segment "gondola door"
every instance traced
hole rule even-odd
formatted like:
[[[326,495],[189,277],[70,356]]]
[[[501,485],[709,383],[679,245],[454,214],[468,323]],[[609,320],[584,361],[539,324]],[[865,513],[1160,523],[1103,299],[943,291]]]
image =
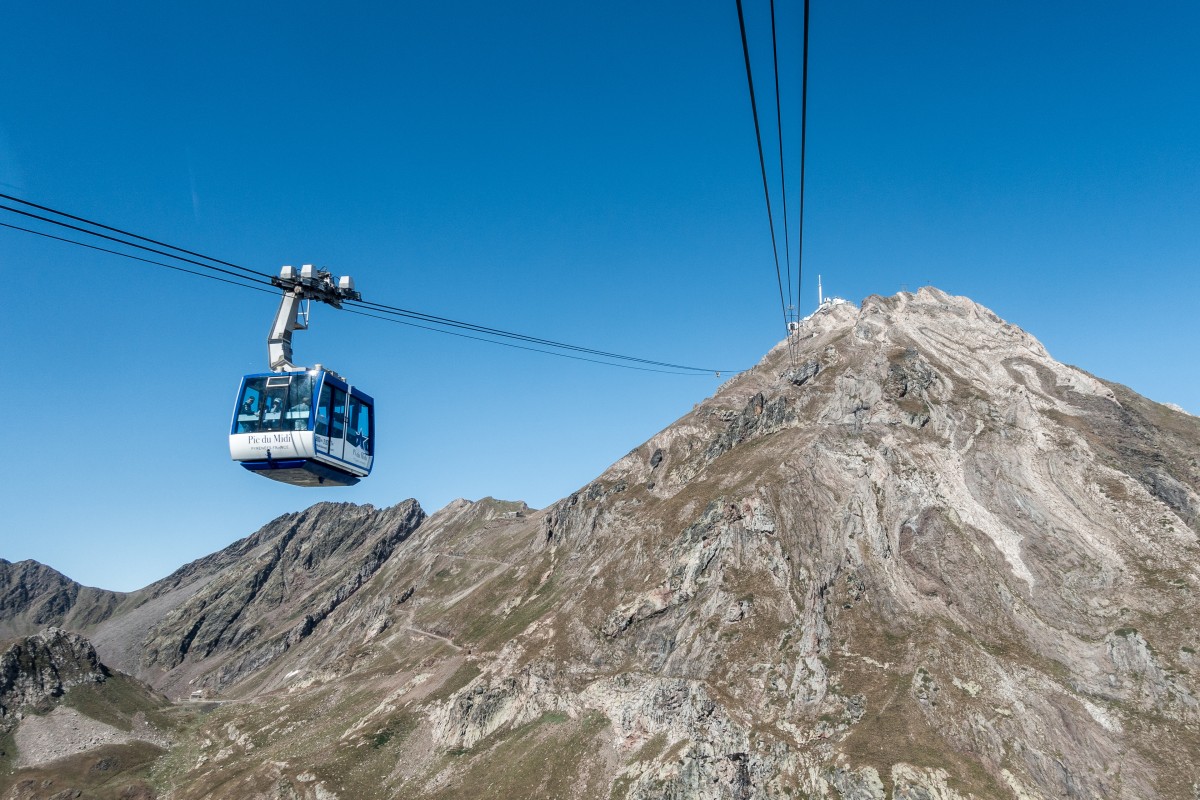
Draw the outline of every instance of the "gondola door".
[[[340,460],[344,460],[344,451],[346,439],[346,427],[347,393],[338,387],[332,387],[331,398],[329,455]]]
[[[331,385],[328,379],[322,385],[317,412],[315,444],[318,453],[324,454],[340,460],[344,459],[344,452],[346,437],[345,420],[347,401],[346,391]]]
[[[372,402],[369,398],[352,388],[350,393],[345,454],[344,459],[358,468],[370,470],[372,462],[373,440],[373,411]]]

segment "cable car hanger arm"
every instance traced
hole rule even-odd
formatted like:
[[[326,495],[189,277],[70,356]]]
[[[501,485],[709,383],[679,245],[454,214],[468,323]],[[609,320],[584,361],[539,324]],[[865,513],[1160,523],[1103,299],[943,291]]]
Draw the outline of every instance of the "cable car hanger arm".
[[[351,276],[341,276],[335,285],[331,272],[316,269],[311,265],[303,265],[298,275],[293,266],[282,266],[279,277],[271,279],[272,284],[283,290],[283,295],[268,337],[268,355],[269,369],[274,372],[300,371],[305,368],[293,364],[292,337],[293,331],[308,329],[308,312],[307,305],[301,311],[301,303],[316,300],[340,309],[343,300],[361,300],[361,294],[355,290]]]

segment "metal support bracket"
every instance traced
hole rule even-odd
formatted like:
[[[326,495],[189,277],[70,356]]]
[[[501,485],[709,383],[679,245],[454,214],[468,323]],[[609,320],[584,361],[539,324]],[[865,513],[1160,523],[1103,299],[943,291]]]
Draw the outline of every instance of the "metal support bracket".
[[[309,320],[309,304],[313,299],[340,309],[343,300],[361,300],[361,294],[355,290],[351,276],[341,276],[335,284],[332,273],[314,268],[313,265],[304,265],[298,273],[292,265],[282,267],[279,277],[272,278],[272,284],[282,289],[283,295],[268,337],[268,357],[270,370],[276,372],[300,371],[305,368],[292,363],[292,331],[308,329]]]

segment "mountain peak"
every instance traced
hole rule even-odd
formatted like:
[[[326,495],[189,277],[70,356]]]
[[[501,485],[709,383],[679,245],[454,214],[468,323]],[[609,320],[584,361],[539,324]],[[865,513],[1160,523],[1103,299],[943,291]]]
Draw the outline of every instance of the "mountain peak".
[[[604,477],[649,481],[649,471],[670,472],[642,462],[667,457],[674,443],[687,438],[686,469],[672,481],[653,481],[659,492],[686,484],[703,464],[752,434],[802,428],[810,433],[849,430],[890,436],[908,428],[909,435],[966,441],[982,415],[992,422],[1019,425],[1036,413],[1075,413],[1073,403],[1094,400],[1119,405],[1113,389],[1085,372],[1055,361],[1036,338],[968,298],[953,296],[930,286],[915,293],[869,297],[860,305],[831,301],[800,322],[797,332],[771,349],[753,369],[735,376],[689,414],[614,465]]]
[[[974,302],[927,287],[917,292],[824,306],[802,322],[796,335],[578,491],[542,510],[499,500],[454,501],[427,519],[414,501],[384,510],[325,504],[283,518],[124,605],[96,629],[98,650],[122,640],[142,677],[177,694],[197,689],[255,702],[230,703],[199,723],[172,779],[182,797],[201,797],[215,785],[270,785],[280,796],[385,797],[549,796],[763,800],[786,795],[855,798],[1187,797],[1194,793],[1194,754],[1200,751],[1200,632],[1200,421],[1054,360],[1034,337]]]

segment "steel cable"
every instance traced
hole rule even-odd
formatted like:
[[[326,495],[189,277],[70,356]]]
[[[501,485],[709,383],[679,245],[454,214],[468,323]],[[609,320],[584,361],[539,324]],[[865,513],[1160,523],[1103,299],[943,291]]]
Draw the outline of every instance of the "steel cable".
[[[736,0],[741,38],[755,130],[757,147],[769,225],[782,312],[786,330],[787,320],[786,302],[784,298],[783,283],[778,255],[777,241],[774,227],[762,141],[751,67],[745,24],[742,0]]]
[[[785,240],[785,262],[787,277],[787,297],[791,299],[793,290],[791,279],[790,248],[790,242],[788,216],[788,208],[784,162],[782,122],[776,26],[775,1],[771,0],[770,5],[772,44],[772,51],[774,74],[776,110],[777,118],[777,136],[779,148],[779,164],[784,236]]]
[[[271,276],[236,264],[218,259],[127,231],[64,212],[7,194],[0,193],[0,198],[15,202],[112,232],[117,233],[174,250],[233,268],[257,277],[265,277],[269,279]]]
[[[355,313],[450,335],[594,363],[678,375],[716,373],[733,373],[741,371],[695,367],[653,360],[585,347],[527,335],[374,302],[347,301],[352,304],[390,316],[385,317],[351,309]],[[84,234],[194,265],[203,269],[233,277],[236,281],[120,251],[94,245],[32,229],[0,222],[0,226],[174,270],[237,286],[275,294],[273,290],[241,282],[248,281],[265,286],[273,286],[270,275],[166,243],[5,194],[0,194],[4,198],[69,219],[220,264],[231,266],[245,274],[241,274],[216,266],[20,209],[0,204],[0,209]],[[496,339],[508,339],[630,363],[616,363],[503,342]],[[457,328],[496,337],[491,339],[459,333],[443,328]],[[397,316],[443,326],[439,328],[401,321]]]
[[[807,106],[808,62],[809,46],[809,18],[810,0],[805,0],[804,5],[803,38],[801,120],[801,143],[798,238],[797,287],[797,308],[799,308],[800,295],[802,283],[804,227],[805,177],[806,168]]]

